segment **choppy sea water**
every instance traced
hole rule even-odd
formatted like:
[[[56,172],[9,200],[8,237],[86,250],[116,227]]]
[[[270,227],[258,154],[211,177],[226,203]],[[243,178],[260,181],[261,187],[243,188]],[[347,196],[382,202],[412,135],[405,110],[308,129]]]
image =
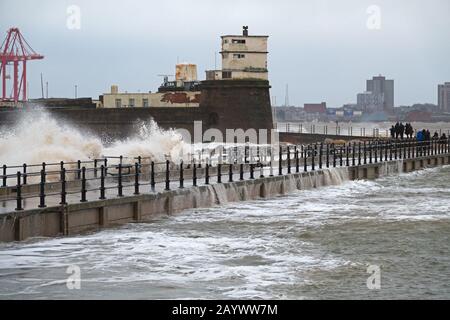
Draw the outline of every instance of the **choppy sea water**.
[[[289,299],[414,299],[450,299],[450,166],[416,172],[386,177],[373,181],[348,181],[341,185],[296,192],[278,198],[229,204],[224,206],[206,209],[194,209],[169,217],[160,217],[149,223],[133,224],[88,235],[54,239],[35,239],[20,243],[0,244],[0,299],[30,299],[45,298],[72,299],[104,298],[145,299],[236,299],[240,298]],[[82,288],[69,290],[67,286],[67,268],[73,265],[80,266]],[[369,265],[380,266],[380,289],[368,289],[367,282]]]

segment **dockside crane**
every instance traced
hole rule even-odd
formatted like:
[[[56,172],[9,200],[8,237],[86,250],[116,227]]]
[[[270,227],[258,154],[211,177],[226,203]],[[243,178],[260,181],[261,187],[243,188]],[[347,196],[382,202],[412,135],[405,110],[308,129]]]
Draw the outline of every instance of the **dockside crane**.
[[[35,52],[27,42],[21,33],[18,28],[10,28],[7,33],[7,35],[0,48],[0,73],[2,85],[2,101],[14,101],[16,104],[19,100],[26,101],[27,99],[27,60],[39,60],[45,57]],[[11,63],[13,67],[13,74],[12,79],[13,83],[12,88],[12,93],[7,96],[7,80],[11,79],[11,75],[7,75],[7,65],[10,65]],[[22,93],[22,99],[19,98]],[[22,68],[20,69],[20,63]]]

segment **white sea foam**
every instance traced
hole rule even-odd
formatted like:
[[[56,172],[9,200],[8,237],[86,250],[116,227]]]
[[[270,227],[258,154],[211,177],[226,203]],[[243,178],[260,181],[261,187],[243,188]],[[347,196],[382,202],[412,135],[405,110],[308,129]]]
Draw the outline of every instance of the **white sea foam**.
[[[55,119],[43,110],[36,118],[36,113],[25,114],[15,126],[9,131],[0,131],[0,164],[14,165],[29,164],[38,164],[44,162],[74,161],[91,159],[103,156],[148,157],[148,161],[164,161],[166,155],[175,161],[187,155],[190,147],[182,141],[182,136],[174,130],[161,130],[154,121],[144,122],[137,124],[139,129],[137,134],[127,139],[112,141],[108,145],[98,137],[68,124]]]

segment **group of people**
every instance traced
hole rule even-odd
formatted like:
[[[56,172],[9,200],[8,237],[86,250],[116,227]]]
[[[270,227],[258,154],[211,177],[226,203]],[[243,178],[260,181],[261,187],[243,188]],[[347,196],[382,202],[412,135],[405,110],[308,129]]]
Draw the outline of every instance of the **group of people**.
[[[407,122],[404,126],[402,122],[397,122],[396,124],[392,126],[390,130],[391,136],[394,139],[403,139],[405,135],[406,137],[407,138],[412,138],[414,134],[414,130],[411,124]]]
[[[406,135],[406,138],[414,138],[414,129],[410,123],[404,124],[398,122],[390,128],[391,138],[394,139],[403,139]],[[415,137],[417,141],[423,141],[438,140],[442,142],[447,141],[447,136],[443,132],[440,138],[438,132],[434,133],[432,138],[430,131],[424,129],[417,132]]]
[[[419,130],[416,135],[417,142],[418,141],[422,141],[439,140],[439,142],[443,143],[447,141],[447,137],[445,133],[442,133],[441,137],[440,138],[438,132],[435,132],[432,138],[429,130],[422,129],[424,130]]]

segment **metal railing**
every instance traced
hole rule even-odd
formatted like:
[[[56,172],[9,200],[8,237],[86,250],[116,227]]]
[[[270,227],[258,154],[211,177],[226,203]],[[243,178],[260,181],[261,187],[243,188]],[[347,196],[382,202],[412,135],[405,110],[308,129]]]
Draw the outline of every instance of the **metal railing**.
[[[275,123],[275,127],[279,132],[294,133],[320,134],[329,135],[336,135],[361,137],[380,138],[387,138],[391,137],[390,128],[368,128],[355,125],[356,126],[323,125],[307,123],[294,123],[284,122],[282,123]],[[434,130],[434,131],[439,133],[440,137],[444,132],[446,135],[450,135],[450,128],[442,128]],[[414,131],[414,137],[417,132],[418,131]]]
[[[281,145],[277,151],[270,146],[230,148],[224,162],[223,152],[217,153],[215,158],[204,158],[203,163],[195,159],[185,163],[181,160],[178,164],[168,160],[162,162],[146,161],[150,158],[139,157],[127,158],[122,156],[74,162],[48,163],[37,165],[11,166],[6,168],[18,169],[15,174],[0,174],[5,189],[5,179],[14,178],[16,183],[11,193],[0,199],[3,203],[15,200],[17,211],[23,210],[25,200],[36,199],[38,208],[46,208],[48,197],[56,197],[60,206],[68,203],[68,197],[71,197],[71,202],[87,202],[92,197],[102,200],[112,197],[125,197],[124,189],[131,189],[129,195],[169,191],[174,188],[185,188],[189,179],[190,186],[198,186],[200,179],[203,185],[208,185],[213,182],[222,184],[228,175],[227,181],[232,182],[236,180],[254,179],[258,171],[260,179],[266,175],[273,176],[275,170],[280,175],[318,170],[333,167],[352,166],[449,153],[450,139],[433,139],[426,141],[418,141],[414,139],[394,140],[377,140],[339,144],[317,143],[306,145]],[[24,187],[28,186],[27,178],[37,177],[38,181],[32,184],[36,187],[34,191],[24,192]],[[51,182],[58,187],[51,187],[48,181],[49,176],[59,177]],[[75,177],[79,184],[70,184],[69,176]],[[38,168],[30,172],[28,168]],[[73,169],[65,165],[74,165]],[[119,161],[112,163],[112,158]]]

